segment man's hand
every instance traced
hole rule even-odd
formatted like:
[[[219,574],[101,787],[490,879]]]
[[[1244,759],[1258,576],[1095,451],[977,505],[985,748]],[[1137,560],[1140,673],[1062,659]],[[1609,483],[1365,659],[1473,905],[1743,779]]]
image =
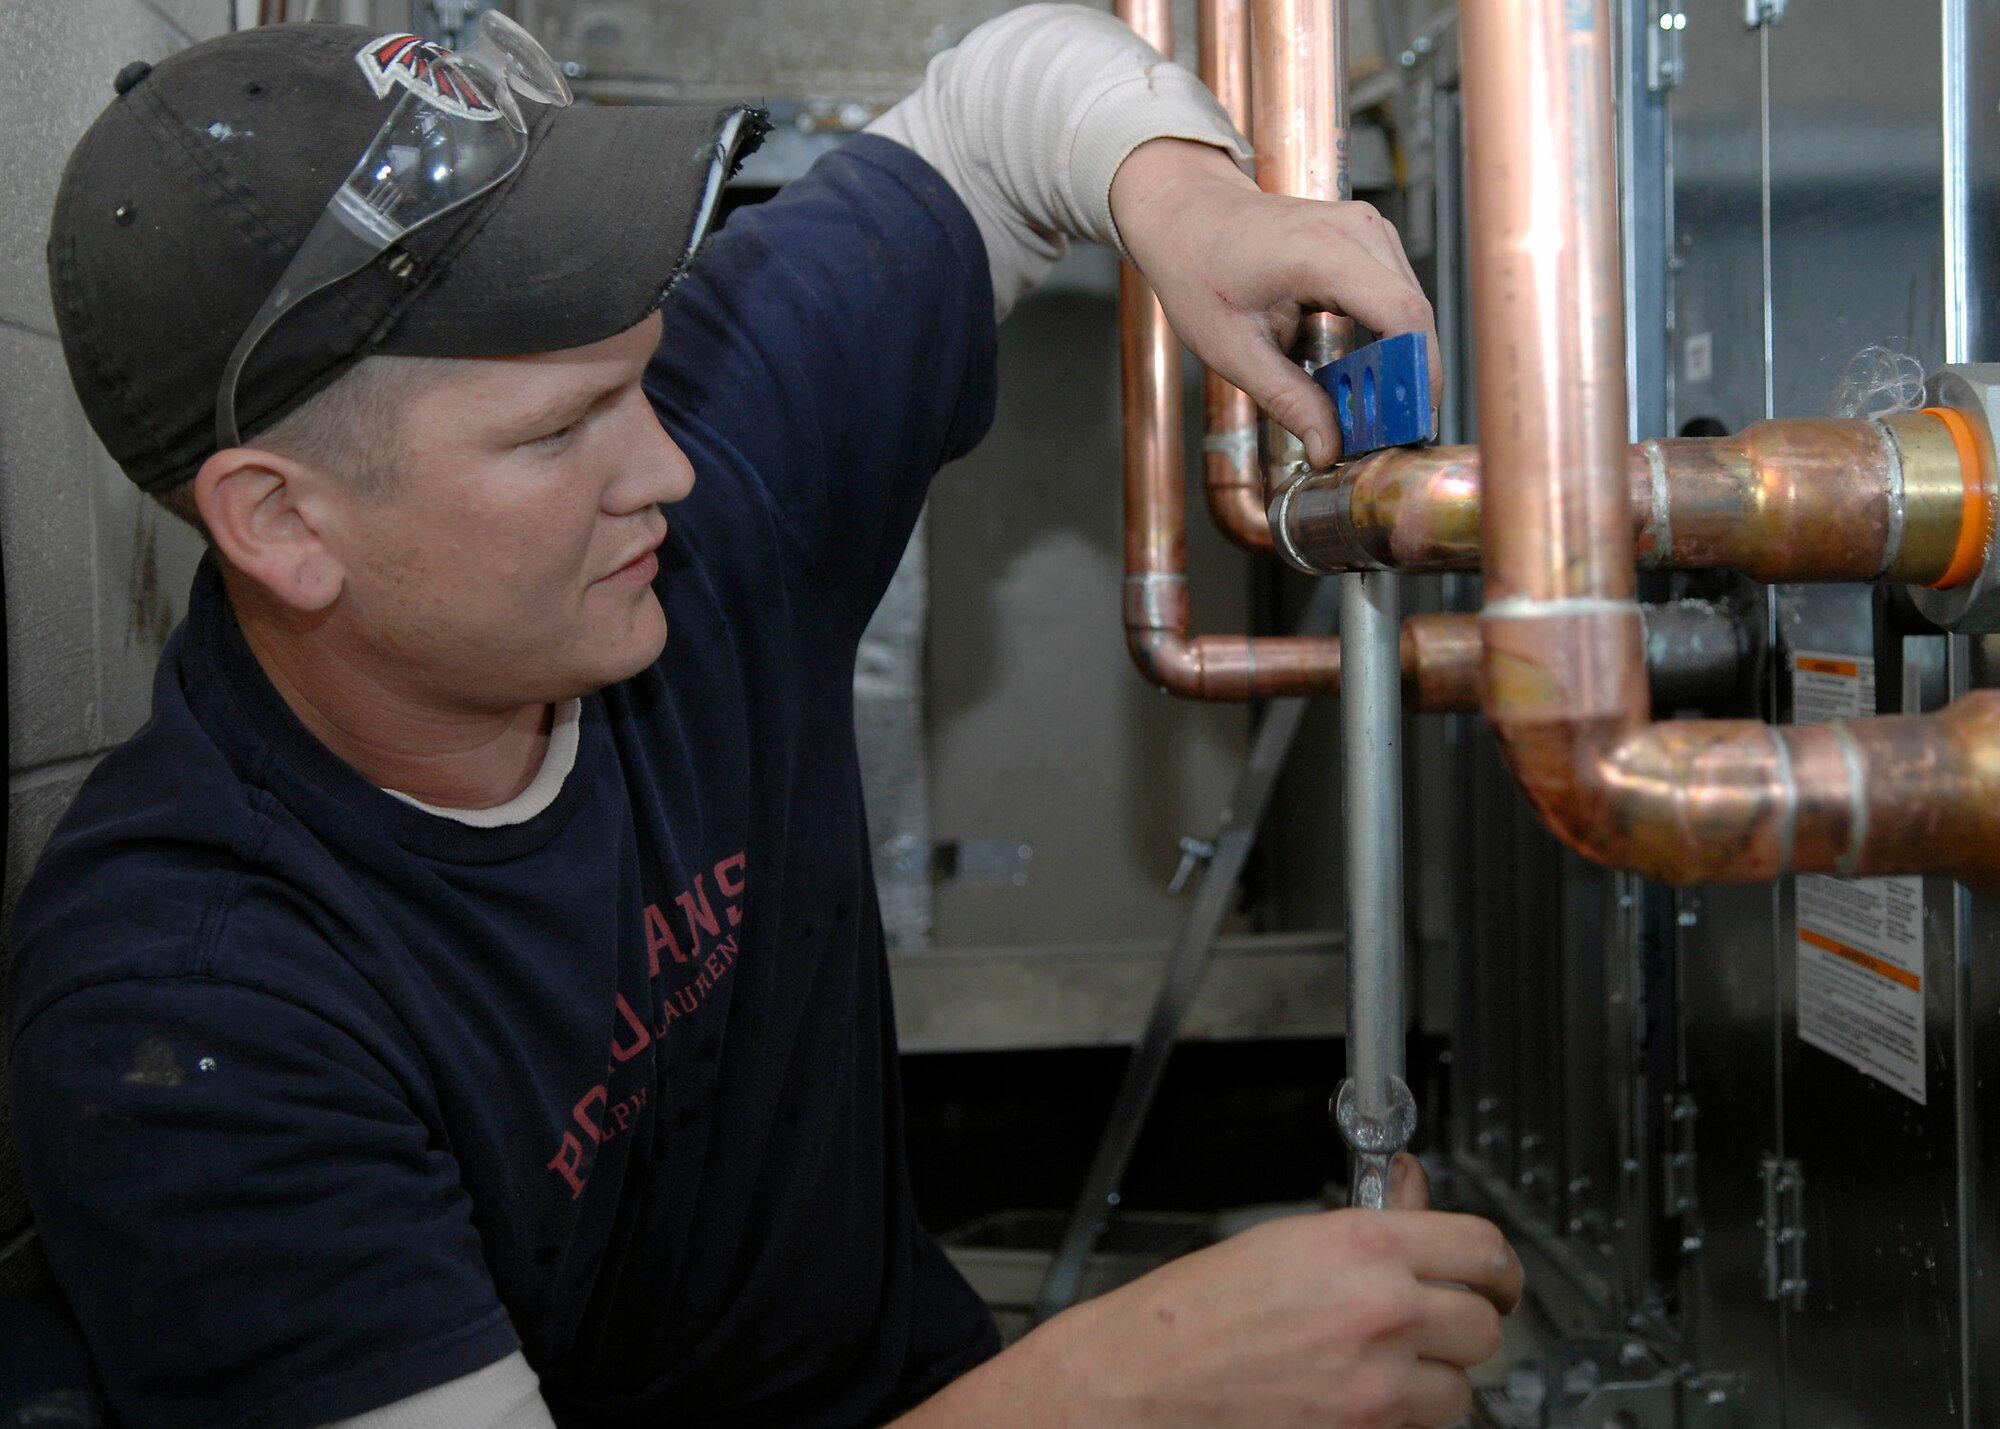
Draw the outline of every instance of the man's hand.
[[[1064,1426],[1211,1429],[1401,1429],[1452,1424],[1468,1412],[1472,1396],[1467,1370],[1498,1352],[1502,1317],[1517,1305],[1522,1291],[1521,1265],[1496,1226],[1474,1217],[1430,1211],[1424,1174],[1413,1157],[1402,1156],[1392,1175],[1390,1211],[1345,1210],[1273,1221],[1163,1267],[1099,1299],[1073,1307],[909,1416],[907,1425]]]
[[[1350,316],[1382,336],[1415,331],[1427,335],[1435,401],[1441,394],[1441,374],[1433,316],[1392,226],[1370,205],[1358,202],[1329,203],[1263,194],[1219,148],[1162,138],[1142,145],[1126,158],[1113,179],[1110,202],[1121,239],[1159,296],[1167,317],[1187,347],[1303,441],[1311,464],[1322,467],[1339,456],[1339,429],[1331,400],[1286,355],[1304,311],[1324,309]]]

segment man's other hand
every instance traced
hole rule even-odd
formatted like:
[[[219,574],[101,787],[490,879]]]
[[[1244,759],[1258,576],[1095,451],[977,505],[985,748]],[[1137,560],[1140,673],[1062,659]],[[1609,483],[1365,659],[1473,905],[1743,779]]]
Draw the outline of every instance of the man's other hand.
[[[1339,454],[1339,430],[1331,399],[1286,356],[1304,310],[1328,310],[1350,316],[1382,336],[1422,331],[1429,347],[1434,401],[1442,396],[1441,373],[1433,315],[1393,227],[1368,203],[1315,201],[1264,194],[1221,149],[1186,141],[1160,138],[1142,145],[1126,158],[1112,181],[1111,206],[1121,239],[1155,290],[1174,329],[1195,355],[1250,395],[1262,409],[1302,440],[1313,466],[1325,466]]]
[[[1428,1183],[1414,1157],[1402,1156],[1392,1176],[1389,1211],[1344,1210],[1270,1221],[1064,1312],[897,1423],[899,1428],[1050,1429],[1432,1429],[1453,1424],[1470,1410],[1469,1370],[1500,1350],[1502,1316],[1516,1308],[1522,1292],[1522,1265],[1498,1229],[1483,1219],[1428,1210]]]

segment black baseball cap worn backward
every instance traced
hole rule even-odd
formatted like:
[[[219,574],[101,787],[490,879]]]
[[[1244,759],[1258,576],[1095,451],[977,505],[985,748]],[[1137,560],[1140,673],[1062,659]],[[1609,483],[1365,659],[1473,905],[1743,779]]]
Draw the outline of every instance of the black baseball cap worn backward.
[[[215,389],[236,343],[396,101],[379,97],[354,57],[382,35],[365,27],[315,23],[258,27],[219,38],[119,76],[120,93],[71,152],[52,214],[47,256],[56,318],[72,380],[95,431],[128,476],[149,492],[185,482],[215,450]],[[366,268],[301,301],[260,342],[239,380],[236,411],[249,441],[369,355],[504,356],[584,346],[629,328],[656,308],[693,255],[724,177],[762,140],[764,115],[732,105],[580,106],[527,110],[530,150],[520,170],[492,190],[410,232]]]

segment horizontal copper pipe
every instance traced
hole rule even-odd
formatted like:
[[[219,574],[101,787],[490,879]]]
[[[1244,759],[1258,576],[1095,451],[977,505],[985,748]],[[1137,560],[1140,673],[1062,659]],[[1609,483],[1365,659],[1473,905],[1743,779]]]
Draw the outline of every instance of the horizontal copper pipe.
[[[1653,702],[1669,708],[1696,706],[1732,697],[1743,675],[1750,651],[1738,618],[1724,607],[1706,601],[1680,601],[1641,607],[1646,636],[1646,663]],[[1477,615],[1447,613],[1409,616],[1402,622],[1400,644],[1403,701],[1408,710],[1433,713],[1476,713],[1480,711],[1479,679],[1483,650]]]
[[[1342,685],[1338,642],[1282,637],[1250,639],[1238,636],[1213,636],[1190,641],[1168,637],[1142,615],[1132,629],[1142,669],[1153,669],[1148,660],[1174,662],[1183,668],[1177,678],[1213,699],[1245,699],[1249,688],[1271,683],[1293,686],[1286,693],[1337,695]],[[1749,654],[1735,616],[1709,602],[1684,601],[1645,607],[1646,663],[1654,701],[1669,707],[1699,706],[1732,694]],[[1478,616],[1468,612],[1409,615],[1401,625],[1399,651],[1403,707],[1417,713],[1479,713],[1482,646]],[[1128,583],[1128,601],[1172,603],[1184,589],[1182,583]]]
[[[1212,371],[1206,374],[1206,438],[1203,444],[1206,501],[1212,520],[1228,539],[1252,553],[1265,554],[1273,550],[1258,459],[1257,409],[1248,395]],[[1250,18],[1247,0],[1198,0],[1197,21],[1200,75],[1239,131],[1253,138],[1251,116]]]
[[[2000,887],[2000,692],[1982,691],[1964,696],[1936,715],[1871,718],[1831,725],[1774,726],[1755,721],[1504,718],[1502,749],[1530,801],[1553,831],[1588,857],[1671,884],[1761,882],[1790,871],[1852,876],[1935,872],[1984,888]],[[1610,643],[1605,630],[1530,631],[1522,620],[1496,645],[1493,625],[1486,628],[1488,682],[1500,666],[1512,678],[1549,687],[1566,663],[1546,649],[1520,649],[1555,634],[1582,652]],[[1497,691],[1486,698],[1491,719]]]
[[[1404,618],[1400,634],[1403,707],[1418,712],[1477,712],[1479,708],[1478,678],[1482,651],[1476,616],[1468,614],[1414,615]]]
[[[1760,422],[1731,437],[1645,441],[1625,449],[1633,546],[1641,568],[1730,568],[1763,582],[1897,581],[1925,584],[1942,583],[1957,548],[1966,514],[1967,473],[1944,422],[1931,413],[1911,412],[1876,421],[1803,419]],[[1482,466],[1477,447],[1386,450],[1302,479],[1274,504],[1272,524],[1291,563],[1319,574],[1366,568],[1417,572],[1479,568]]]
[[[1630,459],[1626,444],[1607,0],[1486,0],[1461,12],[1485,507],[1482,701],[1510,766],[1542,819],[1582,854],[1668,882],[1756,882],[1793,870],[1843,874],[1942,873],[1982,887],[2000,885],[2000,691],[1969,694],[1939,715],[1782,728],[1751,721],[1648,721],[1641,624],[1634,591]]]

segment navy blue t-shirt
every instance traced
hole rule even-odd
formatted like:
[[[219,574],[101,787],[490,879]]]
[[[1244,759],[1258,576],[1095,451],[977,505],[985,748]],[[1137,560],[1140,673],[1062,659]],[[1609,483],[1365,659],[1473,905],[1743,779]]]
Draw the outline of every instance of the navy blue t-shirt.
[[[994,335],[988,264],[971,218],[935,171],[897,144],[864,137],[768,203],[736,214],[673,295],[646,389],[699,476],[660,555],[669,641],[652,669],[584,700],[577,762],[552,806],[522,824],[486,831],[436,817],[377,790],[307,734],[254,663],[210,566],[160,664],[151,721],[92,775],[19,901],[10,994],[13,1116],[33,1208],[60,1284],[79,1314],[117,1414],[126,1424],[309,1426],[378,1406],[525,1350],[560,1425],[851,1425],[887,1419],[998,1348],[984,1308],[915,1221],[904,1160],[889,987],[858,779],[850,687],[858,639],[904,548],[932,473],[983,435],[994,409]]]

